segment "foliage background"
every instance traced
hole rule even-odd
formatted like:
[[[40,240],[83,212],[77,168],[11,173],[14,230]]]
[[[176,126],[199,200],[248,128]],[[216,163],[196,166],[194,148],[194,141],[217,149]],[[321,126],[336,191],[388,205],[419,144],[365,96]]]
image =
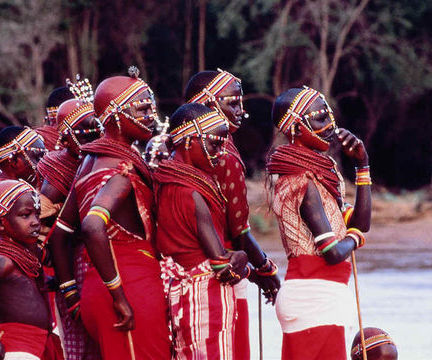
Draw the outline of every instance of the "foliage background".
[[[375,183],[397,190],[404,188],[414,189],[430,185],[432,172],[431,136],[432,132],[432,2],[424,0],[145,0],[0,0],[0,126],[15,124],[42,125],[45,102],[51,90],[65,84],[65,79],[78,73],[89,78],[95,86],[106,77],[116,74],[125,74],[128,65],[135,64],[156,93],[161,115],[168,115],[183,102],[183,90],[190,76],[199,70],[222,68],[242,77],[245,92],[246,108],[251,115],[250,120],[236,134],[240,149],[245,157],[250,175],[263,167],[264,158],[274,135],[270,117],[272,101],[285,89],[306,84],[325,93],[336,112],[339,125],[350,129],[364,140],[369,151]]]

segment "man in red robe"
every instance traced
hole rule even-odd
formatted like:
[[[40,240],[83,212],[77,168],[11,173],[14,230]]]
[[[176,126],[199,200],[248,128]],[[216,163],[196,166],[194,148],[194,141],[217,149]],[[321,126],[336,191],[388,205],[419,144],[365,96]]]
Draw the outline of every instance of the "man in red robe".
[[[87,154],[77,175],[77,180],[60,220],[60,228],[53,233],[54,239],[57,232],[73,234],[75,222],[81,222],[81,233],[91,265],[85,277],[80,302],[69,310],[73,313],[80,312],[82,320],[89,333],[99,344],[103,359],[170,359],[170,345],[166,315],[167,306],[164,298],[159,265],[152,246],[154,223],[151,212],[153,205],[152,180],[150,170],[141,157],[131,146],[134,140],[147,141],[152,135],[156,113],[153,94],[147,84],[138,77],[137,68],[130,69],[130,77],[118,76],[104,80],[95,91],[95,111],[105,128],[104,137],[81,147],[83,154]],[[65,240],[60,237],[53,244],[57,273],[66,294],[74,289],[75,280],[67,264],[64,248]]]
[[[256,280],[267,298],[273,305],[280,285],[275,264],[267,257],[258,244],[251,232],[248,220],[249,214],[249,208],[247,198],[247,189],[245,181],[245,167],[234,141],[232,135],[241,125],[242,121],[246,114],[243,109],[242,97],[243,93],[240,80],[228,72],[219,70],[220,71],[203,71],[196,74],[190,79],[185,91],[185,98],[188,103],[200,103],[209,106],[222,114],[227,118],[229,126],[228,140],[226,146],[227,153],[213,170],[216,179],[220,185],[223,193],[227,200],[226,213],[227,224],[225,238],[225,247],[232,249],[241,249],[247,252],[249,260],[255,267]],[[247,298],[247,281],[245,280],[235,286],[238,315],[236,322],[235,360],[246,360],[250,359],[249,336],[249,316]]]
[[[174,148],[173,159],[160,161],[154,175],[157,182],[157,218],[158,224],[156,241],[158,250],[163,254],[162,271],[168,298],[176,359],[233,359],[233,336],[235,313],[235,296],[232,286],[250,273],[250,268],[246,266],[247,258],[243,251],[226,252],[223,241],[226,228],[225,205],[226,201],[221,190],[211,176],[213,168],[219,161],[227,136],[227,128],[226,119],[216,112],[200,104],[186,104],[179,108],[170,118],[170,133]]]

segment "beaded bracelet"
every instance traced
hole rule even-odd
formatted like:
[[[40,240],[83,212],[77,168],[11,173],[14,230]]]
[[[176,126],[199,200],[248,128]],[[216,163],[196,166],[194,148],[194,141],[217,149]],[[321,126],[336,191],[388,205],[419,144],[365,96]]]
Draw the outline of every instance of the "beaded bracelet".
[[[105,224],[108,224],[109,221],[111,216],[109,211],[106,209],[100,206],[92,206],[88,212],[86,216],[93,215],[100,217],[103,220]]]
[[[350,205],[352,204],[345,203],[342,211],[342,215],[344,220],[345,225],[349,225],[348,224],[352,217],[354,210],[354,206]]]
[[[372,185],[372,183],[370,175],[370,167],[368,166],[364,166],[366,167],[356,168],[355,167],[356,173],[355,185],[361,186],[362,185]]]
[[[80,301],[77,301],[76,303],[67,309],[67,312],[71,315],[74,320],[77,320],[79,318],[80,314]]]
[[[272,260],[267,258],[265,264],[260,267],[257,269],[256,270],[257,275],[266,277],[270,277],[276,275],[278,271],[278,267],[277,266]]]
[[[350,237],[355,241],[356,245],[356,249],[362,247],[365,243],[366,240],[363,233],[358,229],[356,228],[349,228],[347,231],[346,236],[349,237]]]
[[[332,238],[329,238],[318,246],[318,251],[323,255],[331,249],[338,244],[339,240],[334,237],[330,237]]]
[[[109,290],[111,291],[116,289],[122,285],[122,282],[119,274],[117,272],[117,274],[112,280],[105,282],[104,280],[104,283],[108,289]]]
[[[216,271],[216,272],[225,268],[229,263],[229,259],[211,259],[209,260],[212,270]]]
[[[62,283],[62,284],[59,285],[59,289],[61,290],[67,288],[69,286],[76,285],[76,281],[77,280],[73,279],[68,281]]]

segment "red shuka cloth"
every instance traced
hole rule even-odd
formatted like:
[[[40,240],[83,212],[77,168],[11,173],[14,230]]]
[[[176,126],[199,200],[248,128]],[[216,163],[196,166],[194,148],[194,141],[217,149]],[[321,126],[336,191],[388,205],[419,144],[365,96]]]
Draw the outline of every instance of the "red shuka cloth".
[[[284,333],[283,338],[282,355],[281,360],[346,360],[346,350],[344,338],[344,326],[328,325],[324,325],[293,333]]]
[[[335,265],[329,265],[322,257],[307,255],[300,255],[296,257],[290,257],[287,272],[284,280],[295,279],[319,279],[333,281],[341,283],[348,284],[351,272],[351,264],[347,261],[343,261]]]
[[[4,331],[1,341],[4,347],[6,352],[24,352],[32,354],[44,360],[63,360],[63,355],[58,337],[53,334],[49,334],[47,330],[31,325],[19,323],[0,323],[0,331]]]
[[[208,207],[213,220],[213,224],[221,242],[223,243],[225,227],[224,200],[216,184],[210,176],[194,167],[175,160],[161,161],[154,177],[157,189],[157,215],[158,225],[156,235],[156,243],[159,251],[166,256],[172,256],[174,260],[187,270],[203,262],[207,257],[198,241],[198,237],[195,210],[195,203],[191,195],[195,190],[203,197]]]
[[[214,172],[215,176],[221,187],[223,193],[227,200],[226,209],[227,226],[226,247],[232,248],[231,240],[237,238],[245,230],[249,228],[248,218],[249,216],[249,208],[247,198],[247,189],[245,181],[245,168],[237,149],[230,137],[227,143],[227,153],[220,161]]]
[[[164,297],[159,264],[154,257],[150,241],[154,226],[150,214],[153,201],[153,195],[150,189],[141,181],[139,176],[131,172],[131,164],[123,162],[115,169],[102,169],[92,173],[78,180],[75,187],[81,220],[85,217],[96,194],[112,176],[120,174],[129,178],[133,187],[138,209],[145,229],[147,241],[129,232],[110,219],[107,228],[107,234],[112,242],[115,256],[126,296],[133,309],[136,327],[132,334],[136,359],[170,359],[170,344],[168,336],[167,313],[167,305]],[[113,308],[112,298],[95,268],[90,268],[85,276],[82,292],[81,304],[82,318],[85,326],[90,335],[98,342],[104,360],[130,359],[130,354],[127,333],[116,330],[113,326],[118,320]]]
[[[310,170],[336,200],[340,199],[341,195],[338,188],[339,184],[339,179],[334,169],[335,164],[327,155],[320,154],[305,147],[293,145],[282,145],[278,146],[267,164],[267,170],[269,174],[290,175],[300,175]]]

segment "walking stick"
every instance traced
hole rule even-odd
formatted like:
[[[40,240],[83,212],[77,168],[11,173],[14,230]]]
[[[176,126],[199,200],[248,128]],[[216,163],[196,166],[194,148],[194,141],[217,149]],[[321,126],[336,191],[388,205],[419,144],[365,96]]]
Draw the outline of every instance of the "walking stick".
[[[263,360],[263,350],[262,331],[262,303],[261,294],[261,290],[258,286],[258,306],[259,334],[259,359],[262,360]]]
[[[130,330],[128,330],[127,333],[129,348],[131,356],[131,360],[136,360],[135,355],[133,341],[132,334]],[[120,275],[115,254],[114,249],[110,240],[108,240],[109,242],[111,253],[113,258],[114,264],[117,274],[119,274]]]
[[[364,332],[362,324],[362,317],[361,319],[360,305],[359,296],[358,279],[356,261],[355,254],[353,250],[351,254],[351,255],[353,267],[354,281],[355,285],[356,299],[358,316],[358,320],[359,324],[361,341],[363,360],[367,360],[366,346],[365,343]]]

